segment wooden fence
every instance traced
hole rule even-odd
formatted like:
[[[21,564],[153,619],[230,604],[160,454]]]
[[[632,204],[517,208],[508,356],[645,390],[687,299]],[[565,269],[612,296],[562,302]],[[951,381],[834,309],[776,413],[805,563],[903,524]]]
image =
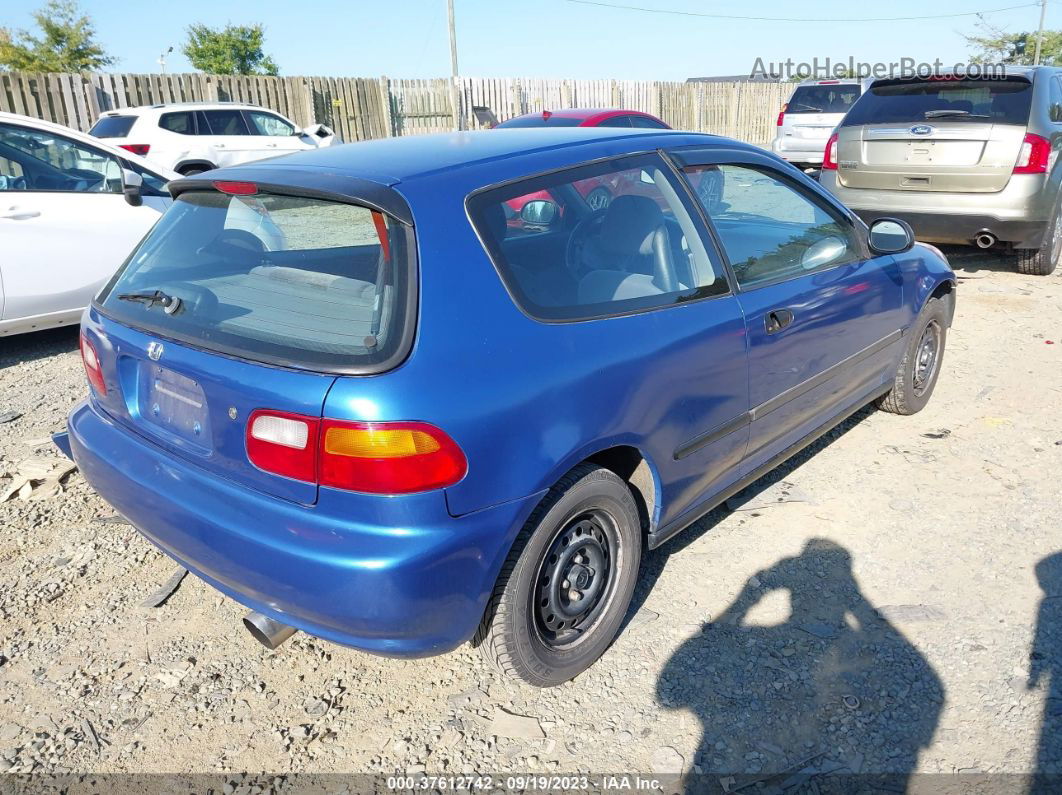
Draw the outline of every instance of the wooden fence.
[[[424,79],[221,76],[198,74],[53,74],[0,72],[0,110],[38,117],[87,131],[103,111],[156,103],[230,100],[247,102],[274,109],[302,126],[320,122],[333,128],[344,141],[452,130],[459,118],[466,129],[479,127],[473,106],[487,106],[500,121],[527,112],[574,107],[619,107],[653,113],[675,128],[726,135],[762,145],[773,137],[776,116],[791,86],[777,83],[686,83],[639,81],[502,78],[459,78],[459,106],[456,115],[451,103],[448,79]]]

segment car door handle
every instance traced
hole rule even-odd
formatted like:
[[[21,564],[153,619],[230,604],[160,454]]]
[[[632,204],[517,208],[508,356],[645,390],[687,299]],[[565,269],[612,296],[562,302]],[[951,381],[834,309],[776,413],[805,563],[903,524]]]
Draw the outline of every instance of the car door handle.
[[[767,334],[773,334],[778,332],[791,325],[794,319],[794,313],[787,309],[776,309],[767,313],[765,317],[765,329]]]
[[[14,206],[0,212],[0,219],[17,220],[24,220],[38,217],[41,213],[38,211],[23,209]]]

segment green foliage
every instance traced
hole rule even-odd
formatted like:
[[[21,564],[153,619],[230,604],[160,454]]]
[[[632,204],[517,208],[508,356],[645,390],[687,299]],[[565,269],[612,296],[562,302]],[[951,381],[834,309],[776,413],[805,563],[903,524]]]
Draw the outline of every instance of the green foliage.
[[[278,75],[278,65],[263,52],[264,29],[262,25],[227,25],[219,30],[199,23],[187,28],[188,38],[183,48],[183,52],[195,68],[210,74],[237,75]]]
[[[0,27],[0,67],[16,70],[43,72],[68,72],[91,71],[114,64],[116,59],[108,55],[95,40],[95,30],[90,18],[82,13],[74,0],[51,0],[32,15],[40,30],[39,37],[26,30],[11,31]]]
[[[1037,32],[1006,33],[1001,29],[982,24],[978,35],[963,35],[973,50],[971,60],[981,63],[1000,63],[1020,65],[1031,65],[1034,61],[1037,37]],[[1062,65],[1062,30],[1044,30],[1040,61],[1041,65],[1057,66]]]

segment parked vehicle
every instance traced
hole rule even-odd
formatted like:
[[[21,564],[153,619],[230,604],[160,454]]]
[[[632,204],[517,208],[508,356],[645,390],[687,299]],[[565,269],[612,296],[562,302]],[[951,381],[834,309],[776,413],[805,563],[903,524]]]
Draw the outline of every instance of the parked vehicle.
[[[89,133],[183,175],[191,175],[212,169],[331,145],[338,142],[332,130],[319,123],[300,130],[294,122],[271,110],[248,104],[223,102],[219,103],[175,103],[127,108],[104,112]]]
[[[880,219],[869,229],[814,182],[756,147],[712,136],[660,131],[559,129],[383,139],[227,169],[171,183],[175,204],[87,311],[81,328],[90,395],[68,418],[72,454],[89,483],[152,542],[213,586],[253,609],[246,622],[270,646],[299,629],[370,652],[396,656],[437,655],[471,639],[500,670],[542,687],[566,681],[593,664],[617,634],[631,599],[642,557],[871,400],[901,415],[921,410],[935,388],[953,309],[955,277],[938,250],[916,244],[904,223]],[[617,174],[643,182],[655,195],[622,195],[601,211],[588,205],[575,183]],[[507,227],[505,202],[544,189],[557,201],[538,200],[536,226]],[[230,229],[229,216],[250,207],[263,222],[263,232]]]
[[[671,129],[664,122],[652,115],[636,111],[608,109],[567,109],[525,114],[495,125],[495,129],[504,129],[538,127],[585,127]],[[603,209],[609,205],[615,196],[642,192],[643,187],[639,179],[621,173],[579,181],[575,186],[594,210]],[[528,202],[540,199],[553,200],[547,192],[538,192],[511,199],[506,205],[510,226],[519,227],[528,221],[520,215]]]
[[[799,167],[809,168],[821,165],[826,142],[844,116],[863,92],[870,80],[850,79],[834,79],[830,80],[809,80],[798,84],[788,101],[782,108],[777,117],[776,135],[772,142],[772,152]]]
[[[89,301],[151,227],[171,201],[164,185],[177,174],[149,165],[136,156],[61,125],[10,113],[0,113],[0,336],[77,323]]]
[[[866,221],[884,216],[901,217],[926,241],[1014,249],[1021,273],[1045,275],[1055,270],[1062,247],[1062,214],[1059,209],[1062,170],[1056,160],[1062,137],[1062,69],[1006,66],[1006,74],[993,79],[959,79],[955,74],[923,79],[878,79],[849,112],[827,145],[820,182]]]
[[[511,118],[496,125],[494,129],[506,129],[540,127],[611,127],[626,128],[671,129],[668,125],[658,118],[650,114],[632,110],[610,109],[574,108],[530,113]]]

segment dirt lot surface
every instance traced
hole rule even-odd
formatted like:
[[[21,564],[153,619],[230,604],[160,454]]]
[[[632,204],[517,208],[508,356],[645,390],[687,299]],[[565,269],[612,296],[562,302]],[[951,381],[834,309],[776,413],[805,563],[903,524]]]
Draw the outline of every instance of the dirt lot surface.
[[[162,607],[140,604],[175,572],[175,565],[121,522],[74,471],[59,495],[0,503],[0,771],[320,771],[709,772],[728,787],[728,775],[804,771],[824,781],[831,772],[1059,772],[1062,754],[1062,495],[1057,474],[1062,468],[1062,329],[1062,273],[1044,279],[1017,275],[1008,259],[957,248],[949,252],[960,279],[958,309],[937,391],[927,410],[909,418],[864,410],[790,464],[649,557],[628,625],[603,660],[573,683],[542,692],[499,679],[468,646],[441,658],[411,661],[384,660],[300,635],[276,652],[265,651],[240,627],[242,608],[190,576]],[[73,329],[0,340],[0,411],[22,415],[0,423],[0,474],[34,455],[57,456],[46,441],[86,390]]]

